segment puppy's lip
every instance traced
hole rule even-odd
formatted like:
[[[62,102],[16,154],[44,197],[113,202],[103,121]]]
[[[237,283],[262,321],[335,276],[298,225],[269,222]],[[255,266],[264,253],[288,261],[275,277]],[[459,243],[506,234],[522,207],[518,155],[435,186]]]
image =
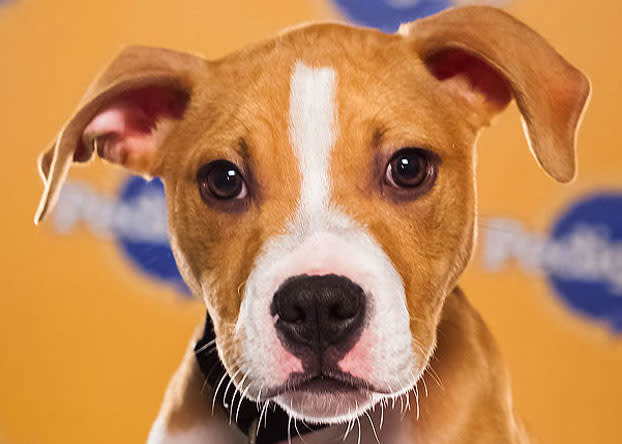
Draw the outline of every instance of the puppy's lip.
[[[296,373],[291,374],[286,382],[265,392],[266,399],[278,396],[285,393],[302,393],[329,394],[365,393],[390,394],[390,392],[374,386],[365,380],[340,371],[326,371],[318,374]]]
[[[339,392],[341,393],[346,392],[355,392],[361,390],[354,384],[338,380],[330,377],[318,376],[302,382],[299,384],[291,388],[290,391],[295,392],[301,392],[320,393],[327,394]]]

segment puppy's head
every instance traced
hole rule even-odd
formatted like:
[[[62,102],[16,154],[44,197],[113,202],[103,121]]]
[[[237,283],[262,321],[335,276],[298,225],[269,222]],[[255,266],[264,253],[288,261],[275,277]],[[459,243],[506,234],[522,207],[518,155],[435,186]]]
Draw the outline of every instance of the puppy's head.
[[[589,82],[533,31],[501,11],[481,6],[452,10],[402,27],[396,35],[332,24],[305,26],[216,61],[160,49],[135,47],[124,50],[92,85],[79,107],[39,164],[46,186],[36,219],[41,220],[53,205],[71,163],[88,161],[93,154],[142,174],[161,177],[166,187],[171,242],[182,274],[194,293],[204,298],[214,323],[220,357],[241,391],[252,399],[276,401],[293,416],[309,421],[336,422],[357,416],[380,400],[410,391],[424,370],[436,344],[436,328],[445,296],[451,291],[471,254],[475,232],[474,144],[479,131],[514,98],[522,114],[530,147],[541,166],[558,181],[573,178],[575,133],[589,93]]]

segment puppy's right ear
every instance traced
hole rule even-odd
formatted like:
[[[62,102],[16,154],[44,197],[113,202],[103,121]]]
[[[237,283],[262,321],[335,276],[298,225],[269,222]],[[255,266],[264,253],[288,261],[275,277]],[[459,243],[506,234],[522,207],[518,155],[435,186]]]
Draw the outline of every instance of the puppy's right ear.
[[[207,62],[199,57],[164,49],[134,46],[124,49],[103,72],[91,84],[73,115],[63,127],[51,147],[39,157],[39,169],[45,188],[35,218],[36,225],[52,210],[72,162],[86,162],[90,160],[94,151],[105,160],[125,167],[136,173],[147,175],[157,175],[158,164],[157,152],[176,122],[181,119],[189,104],[197,78],[205,71]]]

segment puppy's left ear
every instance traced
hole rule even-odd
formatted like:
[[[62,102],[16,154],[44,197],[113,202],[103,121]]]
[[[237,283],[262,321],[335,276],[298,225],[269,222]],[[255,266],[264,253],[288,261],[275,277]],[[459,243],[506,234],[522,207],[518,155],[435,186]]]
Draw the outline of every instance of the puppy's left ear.
[[[73,115],[63,127],[50,148],[39,157],[39,171],[45,186],[35,218],[35,224],[39,223],[54,206],[72,162],[86,162],[91,159],[93,152],[108,162],[120,165],[136,173],[146,175],[157,175],[159,166],[158,152],[176,123],[182,119],[189,104],[198,77],[205,74],[207,62],[196,56],[160,48],[134,46],[124,49],[91,84]]]
[[[561,182],[571,181],[575,174],[575,153],[576,133],[590,94],[589,80],[561,56],[537,33],[502,10],[482,5],[452,9],[402,26],[398,32],[409,40],[432,74],[451,92],[467,103],[479,119],[478,124],[485,125],[514,98],[522,115],[530,148],[539,163],[549,175]]]

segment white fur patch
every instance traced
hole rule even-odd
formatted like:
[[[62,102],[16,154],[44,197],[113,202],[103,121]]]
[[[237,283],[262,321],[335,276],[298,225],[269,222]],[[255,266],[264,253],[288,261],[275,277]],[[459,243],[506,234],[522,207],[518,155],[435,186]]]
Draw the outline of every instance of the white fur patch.
[[[228,426],[228,423],[209,426],[207,423],[198,424],[186,430],[173,433],[167,430],[166,426],[159,417],[153,424],[146,444],[202,444],[211,443],[244,444],[248,440],[236,429]]]
[[[282,347],[277,337],[270,308],[274,293],[287,278],[302,274],[336,274],[348,277],[362,287],[368,296],[372,314],[364,333],[365,342],[356,345],[344,361],[341,369],[366,379],[377,387],[396,393],[409,389],[415,381],[417,369],[425,363],[414,354],[404,287],[401,278],[385,252],[365,228],[342,212],[331,199],[330,161],[338,132],[338,118],[336,106],[337,74],[333,68],[312,68],[298,61],[293,67],[290,86],[289,132],[292,149],[298,159],[301,182],[296,211],[280,234],[268,240],[257,257],[246,284],[236,332],[243,348],[244,369],[251,383],[246,395],[256,398],[264,387],[276,387],[284,382],[292,371],[301,371],[301,362]],[[310,406],[297,406],[296,400],[283,395],[276,401],[294,417],[311,420],[342,421],[359,415],[379,399],[372,399],[367,405],[349,406],[343,411],[327,412],[318,405],[318,411],[312,412]]]
[[[326,226],[330,217],[328,213],[330,194],[329,159],[336,137],[335,99],[336,73],[332,68],[313,69],[300,62],[295,65],[291,80],[289,120],[290,142],[298,160],[301,177],[301,186],[294,228],[301,233]]]

